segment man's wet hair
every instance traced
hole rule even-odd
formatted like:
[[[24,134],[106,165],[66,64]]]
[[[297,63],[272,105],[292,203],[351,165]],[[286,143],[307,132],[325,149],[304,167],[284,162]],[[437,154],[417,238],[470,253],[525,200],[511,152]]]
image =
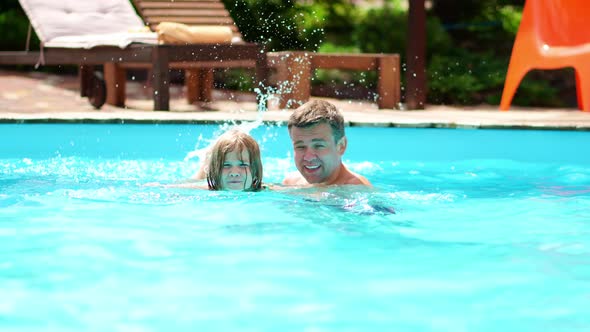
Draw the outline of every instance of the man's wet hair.
[[[290,131],[292,127],[303,128],[308,128],[323,123],[329,124],[332,129],[333,137],[336,143],[345,135],[344,126],[344,120],[342,115],[338,110],[335,105],[329,102],[321,100],[314,100],[304,104],[295,110],[291,115],[288,122],[288,128]]]

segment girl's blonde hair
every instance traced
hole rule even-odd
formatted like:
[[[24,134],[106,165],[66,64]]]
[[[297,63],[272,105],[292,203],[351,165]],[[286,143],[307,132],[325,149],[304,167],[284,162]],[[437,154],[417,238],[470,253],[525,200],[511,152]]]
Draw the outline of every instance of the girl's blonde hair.
[[[246,188],[247,191],[257,191],[261,189],[263,173],[260,151],[258,143],[249,135],[238,130],[231,130],[219,137],[212,148],[208,163],[206,174],[208,186],[210,190],[221,190],[221,178],[223,165],[225,161],[225,155],[230,152],[236,151],[240,157],[245,149],[249,153],[250,163],[250,170],[252,178],[252,184],[250,188]]]

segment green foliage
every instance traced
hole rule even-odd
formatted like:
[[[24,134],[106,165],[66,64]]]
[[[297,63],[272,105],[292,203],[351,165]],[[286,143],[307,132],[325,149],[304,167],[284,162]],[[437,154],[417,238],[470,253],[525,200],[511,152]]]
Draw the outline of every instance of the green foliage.
[[[216,88],[226,89],[246,92],[251,90],[254,85],[255,79],[253,70],[240,68],[228,68],[223,70],[219,69],[215,71],[215,84]]]
[[[0,44],[0,51],[6,51],[25,50],[28,29],[29,27],[29,21],[20,9],[10,9],[5,11],[0,12],[0,30],[2,33],[2,41]],[[39,49],[39,40],[33,32],[32,34],[30,49]]]
[[[504,79],[504,74],[507,67],[506,59],[499,59],[489,54],[476,54],[462,50],[449,54],[433,54],[427,68],[428,80],[428,101],[437,104],[464,104],[473,105],[498,99]]]
[[[506,72],[508,65],[508,58],[498,58],[492,52],[484,53],[473,53],[462,50],[449,54],[441,54],[433,55],[427,69],[429,90],[428,95],[429,102],[436,104],[453,104],[474,105],[484,103],[498,105],[500,100]],[[552,106],[564,106],[558,97],[558,90],[546,79],[542,80],[524,79],[519,88],[519,92],[514,100],[513,104],[524,105],[530,104]]]
[[[359,12],[355,6],[350,1],[342,0],[315,0],[310,6],[316,13],[321,13],[323,20],[323,27],[326,32],[330,34],[347,33],[353,29],[356,24],[357,18]]]
[[[531,105],[549,107],[558,107],[575,106],[575,95],[574,76],[573,69],[563,69],[554,71],[540,71],[534,70],[528,73],[522,81],[513,99],[512,105],[528,106]],[[493,104],[499,104],[499,100]],[[572,97],[567,95],[572,93]]]
[[[10,10],[17,10],[21,8],[18,0],[3,0],[1,1],[0,2],[0,13]]]
[[[402,53],[405,47],[407,36],[407,16],[405,12],[391,6],[387,5],[385,7],[372,9],[368,10],[361,18],[353,33],[353,41],[359,47],[362,52],[374,53],[378,52],[391,53]]]
[[[355,44],[358,45],[362,52],[375,53],[399,53],[403,58],[405,55],[405,49],[408,34],[407,27],[408,23],[407,16],[407,9],[387,3],[384,7],[371,9],[365,12],[360,19],[359,23],[355,28],[353,36]],[[452,45],[451,39],[436,17],[427,17],[426,37],[427,54],[445,52],[451,49]]]
[[[357,71],[333,70],[317,69],[312,80],[312,85],[332,85],[343,86],[347,85],[358,86],[364,86],[368,88],[376,88],[377,76],[374,71],[367,72]],[[341,46],[328,42],[321,45],[319,52],[322,53],[359,53],[359,49],[352,45]]]
[[[267,51],[277,51],[290,49],[305,50],[316,50],[321,42],[323,35],[322,27],[316,27],[317,22],[308,19],[315,14],[291,0],[224,0],[226,7],[230,12],[245,39],[252,42],[257,42],[265,45]]]
[[[456,3],[459,0],[437,0],[434,4],[433,12],[440,20],[452,38],[454,45],[477,52],[487,52],[491,49],[500,56],[509,55],[520,20],[522,8],[522,1],[518,4],[512,4],[517,1],[486,0]],[[461,5],[461,10],[457,11],[455,6]]]
[[[338,45],[328,41],[323,43],[320,47],[318,51],[320,53],[360,53],[360,50],[357,45]]]
[[[336,42],[340,44],[345,44],[350,42],[350,37],[349,32],[353,30],[358,20],[359,11],[348,0],[317,0],[312,3],[307,5],[303,4],[298,6],[298,10],[305,15],[300,15],[302,20],[298,20],[301,28],[304,28],[306,32],[316,30],[322,33],[322,42]],[[317,50],[321,45],[320,43],[312,48],[308,47],[307,50]]]
[[[512,35],[516,35],[522,16],[522,8],[518,8],[513,6],[503,6],[498,12],[498,18],[500,19],[503,30],[511,34]]]
[[[481,0],[475,1],[453,0],[433,0],[432,2],[433,6],[431,11],[432,15],[439,17],[444,24],[471,23],[481,22],[487,20],[495,16],[499,9],[506,6],[520,6],[521,9],[524,2],[523,0]]]

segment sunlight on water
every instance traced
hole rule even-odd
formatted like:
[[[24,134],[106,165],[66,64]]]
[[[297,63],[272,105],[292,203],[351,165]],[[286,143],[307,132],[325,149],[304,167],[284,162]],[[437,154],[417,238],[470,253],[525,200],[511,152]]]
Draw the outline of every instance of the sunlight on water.
[[[570,146],[590,143],[589,133],[435,130],[404,130],[377,128],[347,128],[349,146],[344,158],[349,168],[366,176],[375,188],[345,187],[239,193],[144,186],[149,182],[172,183],[188,179],[198,169],[199,161],[189,157],[191,152],[208,146],[227,126],[140,125],[1,125],[0,134],[5,142],[0,148],[0,329],[9,331],[68,330],[143,330],[148,331],[193,330],[311,330],[326,331],[361,330],[494,331],[583,330],[589,326],[590,254],[590,158]],[[280,183],[287,172],[295,171],[286,127],[258,125],[247,128],[261,145],[266,183]]]

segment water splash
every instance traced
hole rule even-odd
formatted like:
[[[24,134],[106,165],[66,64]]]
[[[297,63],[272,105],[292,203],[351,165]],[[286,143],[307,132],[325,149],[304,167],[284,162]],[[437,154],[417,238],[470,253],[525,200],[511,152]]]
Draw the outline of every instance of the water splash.
[[[280,96],[288,96],[293,93],[295,85],[293,81],[301,79],[302,73],[294,73],[292,81],[279,81],[274,86],[260,82],[254,90],[258,105],[256,119],[253,121],[245,121],[238,123],[230,120],[220,125],[218,130],[216,130],[210,138],[205,138],[200,134],[195,146],[195,149],[187,153],[184,159],[186,161],[197,158],[199,163],[204,161],[207,154],[220,136],[230,130],[238,130],[247,134],[250,134],[252,130],[264,125],[263,119],[270,103],[276,102]],[[294,105],[298,106],[302,102],[292,99],[287,99],[283,109],[290,109]],[[267,134],[272,138],[276,138],[276,133],[274,134],[268,131],[259,143],[265,143],[268,139]],[[291,55],[285,54],[278,60],[283,61]],[[306,61],[302,58],[298,57],[295,61]],[[275,125],[268,124],[267,129]]]

